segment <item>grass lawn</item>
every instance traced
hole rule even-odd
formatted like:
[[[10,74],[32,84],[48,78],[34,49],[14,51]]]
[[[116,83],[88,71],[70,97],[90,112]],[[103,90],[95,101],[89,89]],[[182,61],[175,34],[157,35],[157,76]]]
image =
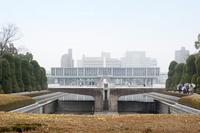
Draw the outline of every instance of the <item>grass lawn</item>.
[[[180,98],[178,102],[181,104],[182,104],[198,109],[200,109],[200,95],[196,94],[193,94],[193,95],[182,97],[181,100]]]
[[[125,115],[63,115],[43,114],[39,115],[39,114],[10,113],[0,112],[0,132],[24,132],[29,133],[27,132],[40,133],[200,133],[200,115],[171,115],[163,114],[165,115],[157,114],[149,114],[141,115],[143,114]]]
[[[27,96],[22,96],[7,94],[0,94],[0,111],[8,111],[16,109],[27,105],[31,104],[35,102],[36,101],[31,98]]]

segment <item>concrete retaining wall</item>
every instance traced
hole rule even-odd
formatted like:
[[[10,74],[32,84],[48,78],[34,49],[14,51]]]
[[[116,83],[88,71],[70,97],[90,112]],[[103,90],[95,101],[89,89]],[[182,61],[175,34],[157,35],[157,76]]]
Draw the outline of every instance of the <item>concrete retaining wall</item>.
[[[58,104],[58,100],[55,101],[50,103],[43,106],[43,113],[46,114],[51,114],[56,112],[57,110]]]
[[[146,102],[130,101],[118,101],[118,112],[121,113],[126,112],[141,113],[156,113],[156,103],[154,102]]]
[[[156,109],[157,113],[162,114],[200,114],[200,111],[196,109],[191,109],[193,108],[187,109],[190,108],[183,105],[181,105],[175,104],[175,105],[164,102],[162,102],[155,100],[156,104]],[[183,107],[180,107],[181,106]]]
[[[170,106],[162,103],[158,101],[155,101],[156,105],[156,112],[159,114],[170,114]]]
[[[85,113],[83,112],[88,113],[93,113],[94,111],[94,101],[58,101],[58,106],[56,114],[57,113],[78,113],[76,112]]]

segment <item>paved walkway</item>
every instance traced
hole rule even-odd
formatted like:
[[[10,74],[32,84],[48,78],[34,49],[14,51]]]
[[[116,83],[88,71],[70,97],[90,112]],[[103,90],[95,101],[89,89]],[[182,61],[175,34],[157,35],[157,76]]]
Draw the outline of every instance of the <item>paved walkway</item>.
[[[177,101],[181,98],[179,97],[173,96],[159,93],[151,92],[153,93],[149,93],[149,94],[159,97],[164,98],[168,100],[174,101],[175,102],[179,102]]]

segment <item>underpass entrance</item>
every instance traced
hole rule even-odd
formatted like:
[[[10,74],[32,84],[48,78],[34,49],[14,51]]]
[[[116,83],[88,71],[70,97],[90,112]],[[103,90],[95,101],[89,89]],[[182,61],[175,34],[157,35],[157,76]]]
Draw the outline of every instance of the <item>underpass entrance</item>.
[[[148,113],[153,114],[157,113],[156,108],[156,104],[154,100],[155,99],[153,99],[142,94],[134,94],[136,95],[131,95],[121,96],[118,100],[118,113],[122,114],[139,113]]]

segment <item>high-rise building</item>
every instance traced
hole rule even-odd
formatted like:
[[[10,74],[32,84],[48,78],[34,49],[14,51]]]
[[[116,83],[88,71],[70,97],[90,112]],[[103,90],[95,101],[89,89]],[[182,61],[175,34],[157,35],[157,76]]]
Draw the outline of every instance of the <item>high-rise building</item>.
[[[146,52],[144,51],[127,51],[124,57],[121,58],[121,66],[124,67],[150,67],[157,66],[157,62],[156,59],[146,57]]]
[[[180,50],[176,50],[175,53],[175,61],[178,63],[186,63],[186,61],[189,56],[189,50],[186,50],[185,47],[181,47],[181,49]]]
[[[115,58],[106,58],[105,61],[105,65],[103,66],[108,67],[121,67],[121,61],[119,59]]]
[[[61,67],[66,68],[70,68],[74,67],[74,62],[72,56],[72,49],[68,49],[68,53],[63,55],[62,54],[61,61]]]
[[[86,57],[84,54],[82,58],[82,59],[77,61],[78,68],[79,67],[104,67],[104,60],[100,57]]]
[[[110,53],[108,52],[102,52],[101,55],[102,58],[111,58]]]
[[[152,58],[146,57],[146,53],[143,51],[128,51],[127,53],[126,51],[125,57],[122,57],[121,60],[116,58],[111,58],[110,53],[106,52],[102,52],[101,57],[89,57],[83,56],[81,60],[78,60],[78,67],[152,67],[157,66],[157,60]]]
[[[113,58],[110,57],[110,53],[108,52],[102,52],[101,55],[101,57],[86,57],[84,54],[81,60],[78,60],[77,65],[79,67],[121,67],[121,63],[119,59]]]

